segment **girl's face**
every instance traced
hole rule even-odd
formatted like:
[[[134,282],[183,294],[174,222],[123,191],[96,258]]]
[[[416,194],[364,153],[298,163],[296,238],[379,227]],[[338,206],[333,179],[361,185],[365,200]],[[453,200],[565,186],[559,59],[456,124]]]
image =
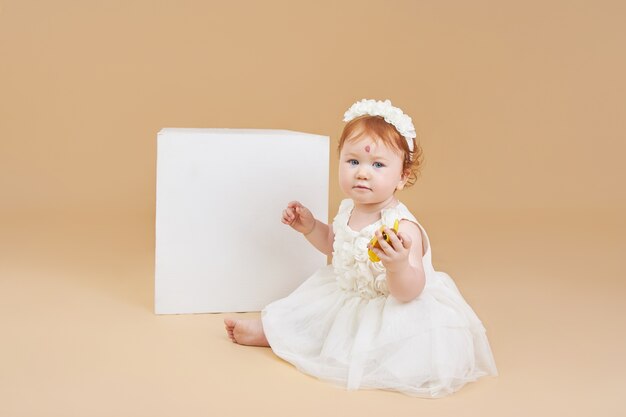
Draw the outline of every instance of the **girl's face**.
[[[339,180],[342,191],[356,202],[366,204],[381,203],[393,196],[396,189],[401,190],[408,179],[403,174],[403,160],[399,151],[389,147],[380,140],[376,140],[368,134],[364,134],[357,140],[346,140],[340,153],[339,162]]]

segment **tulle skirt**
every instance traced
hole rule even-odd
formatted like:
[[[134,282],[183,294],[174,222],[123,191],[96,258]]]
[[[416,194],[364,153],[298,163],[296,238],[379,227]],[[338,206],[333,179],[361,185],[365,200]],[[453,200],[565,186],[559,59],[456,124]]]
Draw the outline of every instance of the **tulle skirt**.
[[[434,398],[451,394],[467,383],[487,375],[497,375],[497,371],[483,325],[471,308],[462,297],[452,279],[445,272],[433,271],[427,273],[426,285],[419,297],[408,303],[400,303],[392,297],[363,298],[358,294],[339,288],[331,264],[319,270],[288,296],[266,306],[262,312],[263,328],[273,352],[305,373],[350,389],[381,389],[398,391],[414,396]]]

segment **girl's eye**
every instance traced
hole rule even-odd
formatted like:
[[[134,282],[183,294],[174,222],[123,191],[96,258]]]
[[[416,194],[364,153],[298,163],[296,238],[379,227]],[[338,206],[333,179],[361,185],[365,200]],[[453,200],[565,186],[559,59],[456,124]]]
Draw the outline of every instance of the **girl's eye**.
[[[355,166],[359,164],[359,162],[358,161],[354,159],[350,159],[349,161],[348,159],[348,163],[351,165]]]
[[[381,168],[385,166],[385,165],[379,162],[374,162],[373,165],[375,168]]]

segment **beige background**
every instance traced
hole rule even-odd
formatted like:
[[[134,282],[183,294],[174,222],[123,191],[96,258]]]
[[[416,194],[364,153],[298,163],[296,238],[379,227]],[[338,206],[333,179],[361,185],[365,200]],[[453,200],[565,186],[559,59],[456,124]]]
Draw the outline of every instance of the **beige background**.
[[[0,416],[219,415],[461,415],[623,415],[625,378],[624,289],[625,213],[626,61],[626,6],[621,1],[315,1],[41,1],[0,0]],[[431,401],[385,392],[346,392],[305,376],[266,349],[245,348],[227,342],[220,315],[156,316],[152,314],[156,134],[161,127],[217,127],[290,129],[331,136],[331,214],[342,198],[336,182],[336,145],[346,108],[360,98],[390,99],[413,117],[426,157],[419,182],[400,196],[430,233],[435,268],[449,273],[486,326],[501,376],[481,379],[448,398]]]

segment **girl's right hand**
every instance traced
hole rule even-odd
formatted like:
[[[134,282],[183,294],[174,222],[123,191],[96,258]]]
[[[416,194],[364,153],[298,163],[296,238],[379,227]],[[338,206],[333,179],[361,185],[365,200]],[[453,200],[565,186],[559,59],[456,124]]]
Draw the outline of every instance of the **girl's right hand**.
[[[288,204],[287,208],[283,210],[281,222],[290,226],[297,231],[304,234],[309,234],[314,229],[316,221],[310,210],[305,207],[298,201],[293,201]]]

